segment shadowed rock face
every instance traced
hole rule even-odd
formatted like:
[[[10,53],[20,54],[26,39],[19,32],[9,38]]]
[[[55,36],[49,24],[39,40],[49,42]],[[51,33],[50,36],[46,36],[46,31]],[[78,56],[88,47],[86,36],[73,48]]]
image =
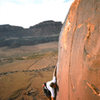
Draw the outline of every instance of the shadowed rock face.
[[[100,21],[100,1],[98,0],[75,0],[71,7],[68,15],[63,26],[60,36],[59,44],[59,48],[58,67],[58,72],[57,77],[59,89],[57,96],[57,100],[100,100],[100,76],[100,25],[99,27]]]

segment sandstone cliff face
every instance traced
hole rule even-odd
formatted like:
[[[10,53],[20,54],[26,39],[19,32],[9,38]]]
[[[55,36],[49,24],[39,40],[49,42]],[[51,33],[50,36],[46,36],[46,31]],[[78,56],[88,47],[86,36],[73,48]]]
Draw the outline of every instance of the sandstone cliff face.
[[[68,15],[63,26],[60,36],[59,45],[59,50],[58,65],[58,69],[57,78],[58,82],[59,90],[57,94],[57,100],[100,100],[99,92],[100,88],[100,25],[99,27],[100,21],[100,1],[98,0],[75,0],[71,7]]]

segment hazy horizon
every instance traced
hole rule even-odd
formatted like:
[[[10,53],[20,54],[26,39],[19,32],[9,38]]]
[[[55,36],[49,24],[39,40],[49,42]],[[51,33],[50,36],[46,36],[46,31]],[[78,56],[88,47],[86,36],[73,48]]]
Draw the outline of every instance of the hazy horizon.
[[[20,26],[25,28],[29,28],[29,27],[37,24],[41,22],[50,20],[57,21],[61,21],[63,23],[70,7],[70,6],[74,0],[23,0],[25,1],[21,0],[0,0],[0,25],[8,24],[16,26]]]
[[[5,24],[0,24],[1,25],[5,25],[16,26],[26,28],[26,29],[31,27],[32,26],[38,25],[38,24],[49,21],[60,22],[63,24],[61,21],[49,20],[45,20],[41,22],[39,22],[37,23],[28,27],[20,26],[21,25],[17,25],[7,24],[9,23]]]

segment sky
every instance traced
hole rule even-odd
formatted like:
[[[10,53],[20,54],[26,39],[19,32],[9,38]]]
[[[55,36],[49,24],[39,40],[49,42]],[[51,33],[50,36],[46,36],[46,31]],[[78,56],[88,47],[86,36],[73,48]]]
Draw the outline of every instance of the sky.
[[[74,0],[0,0],[0,25],[4,24],[8,24],[12,25],[21,26],[25,28],[27,28],[36,24],[40,23],[40,22],[49,20],[60,21],[63,23],[69,10],[70,6]]]

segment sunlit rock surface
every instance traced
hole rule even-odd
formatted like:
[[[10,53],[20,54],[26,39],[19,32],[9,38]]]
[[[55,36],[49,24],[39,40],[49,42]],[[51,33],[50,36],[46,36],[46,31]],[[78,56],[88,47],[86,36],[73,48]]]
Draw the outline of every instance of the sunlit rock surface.
[[[58,82],[59,90],[57,94],[57,100],[100,100],[100,1],[98,0],[75,0],[71,7],[68,15],[63,26],[60,36],[59,43],[59,48],[58,67],[58,71],[57,78]]]

